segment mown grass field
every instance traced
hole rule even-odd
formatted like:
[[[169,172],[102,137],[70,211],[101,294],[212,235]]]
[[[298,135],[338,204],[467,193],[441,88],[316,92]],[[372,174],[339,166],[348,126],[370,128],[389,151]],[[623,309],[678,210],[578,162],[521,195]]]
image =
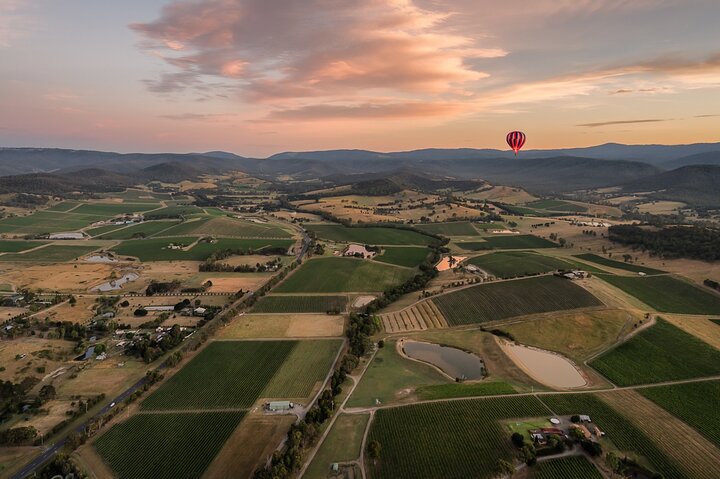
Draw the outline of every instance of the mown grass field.
[[[0,219],[0,233],[29,234],[37,234],[61,232],[78,230],[106,217],[101,216],[82,214],[77,214],[73,212],[68,213],[49,211],[39,211],[27,216],[9,217]]]
[[[284,229],[274,224],[270,223],[265,224],[251,222],[225,216],[221,216],[211,217],[207,216],[192,219],[184,222],[163,233],[162,236],[185,235],[208,235],[225,236],[249,238],[289,238],[293,235]]]
[[[533,275],[555,271],[559,269],[572,269],[574,265],[561,259],[543,255],[538,253],[518,251],[508,251],[506,252],[497,252],[486,254],[469,259],[467,262],[474,265],[499,278],[509,278]]]
[[[0,241],[0,253],[13,253],[25,251],[33,248],[47,244],[47,242],[37,241],[9,240]]]
[[[594,465],[584,456],[573,456],[569,457],[554,459],[538,463],[535,469],[533,478],[537,479],[603,479],[603,477]]]
[[[97,238],[104,239],[124,240],[143,235],[149,237],[168,229],[177,224],[177,221],[149,221],[126,227],[116,228],[108,232],[102,232]]]
[[[426,247],[385,247],[382,254],[375,257],[374,260],[385,263],[407,267],[416,267],[426,259],[430,252]]]
[[[583,206],[560,200],[543,199],[545,200],[538,200],[525,205],[531,208],[550,211],[571,212],[586,212],[587,208]]]
[[[296,341],[218,341],[209,345],[144,401],[140,404],[143,410],[211,409],[234,408],[249,408],[256,401],[295,347]]]
[[[342,312],[346,310],[348,301],[347,296],[312,296],[304,295],[300,296],[290,295],[268,295],[263,297],[257,302],[253,308],[253,313],[322,313],[330,311],[335,312],[335,311]]]
[[[702,289],[685,281],[677,279],[671,276],[661,276],[633,277],[599,274],[598,277],[631,295],[658,311],[663,312],[691,314],[705,314],[720,315],[720,295]]]
[[[146,220],[162,218],[179,217],[199,214],[203,214],[203,210],[195,205],[178,205],[176,206],[168,206],[145,214],[144,216]]]
[[[462,222],[434,223],[416,225],[416,228],[425,232],[446,236],[477,236],[478,232],[470,222],[464,221]]]
[[[74,208],[80,204],[80,202],[74,201],[63,201],[51,207],[45,211],[51,211],[66,212]]]
[[[260,397],[298,399],[307,398],[318,382],[324,380],[332,365],[341,344],[340,340],[260,340],[256,341],[216,341],[209,345],[141,404],[141,408],[146,411],[161,410],[250,408]]]
[[[482,396],[512,394],[516,393],[515,389],[510,385],[506,383],[497,381],[493,382],[487,382],[484,381],[475,383],[454,383],[430,385],[418,387],[415,392],[420,400],[431,400],[455,398],[461,397]]]
[[[584,253],[586,254],[575,255],[577,258],[594,263],[614,268],[632,272],[641,272],[649,275],[660,274],[664,273],[664,271],[638,265],[613,260],[591,253]]]
[[[687,477],[668,456],[654,444],[653,439],[649,437],[639,429],[620,413],[594,395],[590,394],[563,394],[561,395],[546,395],[541,397],[542,402],[548,405],[555,414],[562,415],[585,414],[590,415],[593,421],[607,436],[618,449],[633,456],[633,452],[642,456],[647,459],[656,472],[662,472],[664,479],[686,479]]]
[[[184,245],[188,246],[197,241],[198,237],[160,237],[156,238],[124,241],[112,249],[117,255],[137,257],[141,261],[168,261],[172,260],[203,261],[209,257],[213,252],[228,249],[241,249],[245,251],[261,251],[265,248],[273,248],[278,247],[289,248],[294,242],[293,240],[275,239],[242,239],[220,238],[213,243],[202,242],[196,244],[188,250],[167,248],[171,243]]]
[[[245,411],[231,412],[177,413],[161,414],[136,414],[126,421],[115,425],[98,439],[94,444],[95,448],[116,474],[119,479],[151,479],[200,478],[245,415]]]
[[[549,412],[535,397],[506,397],[420,404],[388,409],[377,410],[367,439],[379,441],[382,448],[380,460],[365,459],[372,479],[431,479],[442,478],[446,479],[493,478],[497,459],[512,460],[515,450],[509,440],[509,434],[499,422],[506,419],[545,416]]]
[[[438,241],[434,238],[415,231],[397,228],[371,227],[357,227],[351,228],[336,224],[309,224],[305,227],[311,231],[315,232],[318,238],[338,242],[350,242],[377,245],[429,245]]]
[[[81,214],[107,217],[111,217],[122,214],[140,213],[154,209],[159,208],[160,204],[156,203],[83,203],[72,211],[73,214]]]
[[[483,237],[483,241],[469,242],[460,242],[456,244],[467,251],[478,251],[492,249],[533,249],[554,248],[559,245],[543,238],[532,235],[496,235],[494,236],[487,236]]]
[[[100,248],[97,246],[52,244],[51,245],[32,251],[25,253],[11,253],[0,256],[0,261],[12,262],[58,263],[70,261]]]
[[[451,326],[457,326],[504,319],[510,317],[595,306],[602,304],[597,298],[571,281],[553,276],[540,277],[483,284],[466,288],[431,298],[433,303],[439,308]]]
[[[637,334],[627,341],[590,362],[589,364],[617,385],[624,386],[694,378],[720,374],[720,351],[658,317],[657,324]]]
[[[709,381],[649,388],[642,388],[637,390],[640,394],[657,404],[697,430],[718,447],[720,447],[720,416],[717,412],[718,401],[720,397],[720,381]]]
[[[261,393],[261,397],[272,398],[280,398],[301,399],[309,397],[316,385],[324,380],[330,369],[341,345],[342,340],[310,340],[306,341],[297,341],[285,361]]]
[[[361,454],[362,439],[370,414],[341,414],[334,424],[332,429],[318,450],[316,455],[303,477],[310,479],[326,479],[332,463],[353,461],[359,458]]]
[[[274,292],[285,293],[303,293],[310,292],[325,293],[348,292],[372,292],[383,291],[388,288],[404,282],[415,274],[412,270],[401,268],[372,261],[349,258],[326,257],[307,261],[276,288]]]

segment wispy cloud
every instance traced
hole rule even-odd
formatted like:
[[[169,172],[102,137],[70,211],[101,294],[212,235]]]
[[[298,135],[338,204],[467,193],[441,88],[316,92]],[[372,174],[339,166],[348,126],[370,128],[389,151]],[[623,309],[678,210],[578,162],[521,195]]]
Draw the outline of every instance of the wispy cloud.
[[[606,126],[621,125],[633,124],[652,123],[664,122],[668,121],[672,121],[672,119],[640,119],[636,120],[621,120],[590,123],[575,125],[581,127],[594,128]]]
[[[0,0],[0,48],[8,48],[16,40],[31,31],[35,25],[34,19],[28,14],[28,10],[31,4],[28,0]]]
[[[181,114],[173,114],[161,115],[162,118],[179,121],[209,122],[225,122],[230,121],[236,118],[236,115],[232,114],[210,114],[188,113],[183,113]]]

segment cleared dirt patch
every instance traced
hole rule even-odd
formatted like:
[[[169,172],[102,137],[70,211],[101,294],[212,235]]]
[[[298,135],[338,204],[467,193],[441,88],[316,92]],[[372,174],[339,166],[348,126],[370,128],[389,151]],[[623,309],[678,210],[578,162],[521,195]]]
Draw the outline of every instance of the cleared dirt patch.
[[[0,380],[11,380],[17,382],[27,376],[33,376],[41,379],[47,374],[63,366],[67,365],[74,355],[72,351],[74,347],[74,342],[59,340],[50,340],[34,337],[25,337],[13,340],[0,341],[0,365],[4,366],[5,370],[0,372]],[[38,373],[36,367],[45,367],[45,373]],[[25,356],[21,359],[16,359],[17,355]]]
[[[288,314],[284,315],[266,314],[246,314],[236,318],[228,325],[218,332],[218,337],[225,339],[264,338],[299,337],[338,337],[343,335],[344,317],[322,314]]]
[[[12,283],[18,288],[41,289],[53,291],[83,291],[109,277],[114,265],[102,264],[87,264],[83,263],[71,264],[60,264],[49,265],[24,265],[20,267],[4,264],[0,265],[0,276]]]
[[[241,275],[243,276],[231,277],[212,277],[207,279],[212,282],[212,286],[208,290],[209,292],[234,293],[241,289],[254,291],[263,285],[270,277],[266,275],[255,275],[249,276]]]
[[[96,304],[95,297],[93,296],[85,296],[77,295],[76,297],[77,303],[73,306],[66,302],[60,305],[48,312],[47,316],[56,321],[68,321],[76,323],[82,323],[92,318],[95,313],[91,308]],[[40,315],[45,318],[45,313]]]
[[[87,444],[80,447],[73,455],[73,457],[93,479],[107,479],[116,477],[112,470],[109,467],[90,444]]]
[[[683,330],[695,336],[718,349],[720,349],[720,324],[715,324],[708,318],[704,316],[694,316],[663,314],[663,318]]]
[[[597,394],[601,399],[616,410],[621,412],[625,417],[652,439],[656,446],[691,477],[708,477],[708,471],[714,471],[720,463],[720,450],[689,426],[668,412],[634,391],[627,390]]]
[[[259,414],[254,414],[246,417],[232,434],[204,474],[202,479],[241,478],[250,477],[258,465],[266,460],[279,445],[286,434],[289,427],[294,422],[295,416],[266,416]]]
[[[25,421],[21,424],[24,426],[32,426],[36,428],[40,434],[46,434],[57,424],[70,417],[64,413],[69,410],[73,410],[77,408],[71,406],[72,400],[66,399],[68,400],[52,400],[42,405],[41,410],[47,410],[47,414],[42,413],[34,416],[31,416],[29,421]]]

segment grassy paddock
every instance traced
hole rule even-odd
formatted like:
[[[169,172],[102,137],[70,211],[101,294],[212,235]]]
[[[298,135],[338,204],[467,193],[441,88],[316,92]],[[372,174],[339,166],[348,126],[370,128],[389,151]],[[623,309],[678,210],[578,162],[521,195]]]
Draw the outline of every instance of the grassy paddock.
[[[472,223],[466,221],[463,222],[433,223],[416,225],[416,228],[425,232],[446,236],[478,236],[478,231],[473,227]]]
[[[594,465],[585,456],[572,456],[557,459],[553,459],[539,463],[536,468],[534,478],[539,479],[603,479],[603,477]]]
[[[595,306],[602,304],[597,298],[571,281],[553,276],[543,276],[534,278],[483,284],[440,295],[432,298],[433,303],[439,308],[451,326],[457,326],[503,319],[510,317]]]
[[[663,271],[638,265],[613,260],[591,253],[584,253],[586,254],[575,255],[576,258],[605,266],[623,270],[633,272],[641,272],[650,275],[661,274],[666,273]]]
[[[561,259],[547,256],[538,253],[518,251],[509,251],[505,252],[497,252],[474,257],[467,262],[474,265],[497,277],[504,278],[511,278],[515,277],[533,275],[550,272],[560,269],[572,269],[574,265]]]
[[[428,256],[430,252],[426,247],[385,247],[381,255],[375,257],[374,260],[385,263],[407,267],[416,267],[424,261]]]
[[[75,259],[99,248],[99,246],[74,245],[50,244],[51,245],[26,253],[17,253],[7,254],[0,256],[0,261],[13,262],[57,263],[70,261]]]
[[[24,251],[40,246],[47,244],[47,242],[35,241],[11,240],[0,241],[0,253],[15,253]]]
[[[669,276],[633,277],[599,274],[598,277],[631,295],[658,311],[662,312],[688,314],[701,314],[720,315],[720,295],[702,289],[688,282]]]
[[[416,389],[416,394],[420,400],[430,400],[477,396],[484,396],[506,394],[515,394],[516,392],[512,386],[503,382],[483,382],[473,383],[453,383],[421,386]]]
[[[617,385],[624,386],[694,378],[720,374],[720,351],[667,322],[659,318],[657,324],[637,334],[627,341],[592,361],[589,364]]]
[[[492,249],[535,249],[554,248],[559,245],[543,238],[532,235],[494,235],[483,237],[483,241],[471,242],[460,242],[456,244],[462,248],[469,251],[478,251]]]
[[[291,240],[273,239],[243,239],[221,238],[212,243],[199,242],[188,250],[180,249],[171,249],[167,247],[172,243],[188,246],[197,241],[197,237],[163,237],[157,238],[124,241],[112,249],[117,255],[136,257],[141,261],[170,261],[174,260],[197,261],[205,261],[213,252],[228,249],[240,249],[246,251],[252,250],[261,252],[264,248],[273,248],[277,247],[288,248],[295,242]]]
[[[300,296],[290,295],[268,295],[260,299],[253,308],[253,313],[312,313],[317,312],[322,313],[330,311],[337,311],[341,312],[346,310],[348,301],[347,296],[312,296],[304,295]]]

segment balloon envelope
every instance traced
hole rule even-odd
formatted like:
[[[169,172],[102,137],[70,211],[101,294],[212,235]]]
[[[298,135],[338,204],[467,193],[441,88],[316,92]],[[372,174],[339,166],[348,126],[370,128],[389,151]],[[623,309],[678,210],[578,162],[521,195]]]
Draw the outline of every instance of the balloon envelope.
[[[513,150],[517,157],[518,152],[523,146],[526,140],[526,135],[522,132],[518,131],[514,131],[507,134],[506,140],[508,144]]]

